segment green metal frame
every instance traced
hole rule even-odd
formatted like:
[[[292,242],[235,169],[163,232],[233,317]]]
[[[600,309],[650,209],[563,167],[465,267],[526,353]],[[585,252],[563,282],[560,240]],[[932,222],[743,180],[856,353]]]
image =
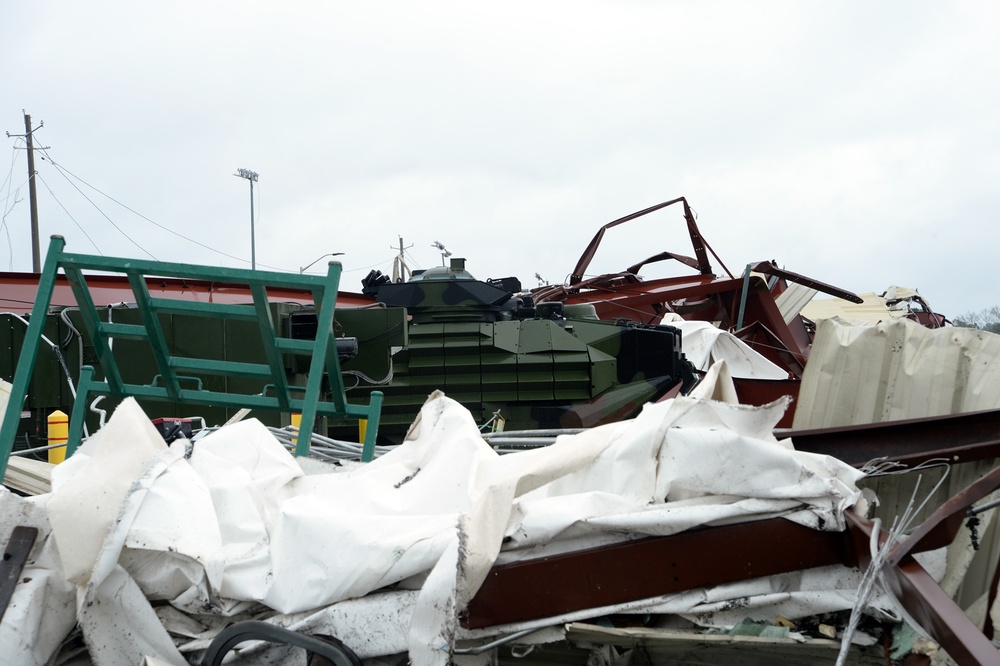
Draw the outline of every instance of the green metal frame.
[[[368,420],[361,460],[373,459],[383,396],[380,391],[372,391],[368,406],[347,403],[334,334],[334,310],[342,265],[331,261],[326,277],[64,253],[65,241],[61,236],[52,236],[33,308],[0,433],[0,480],[4,475],[16,435],[21,410],[34,368],[59,269],[67,276],[105,376],[95,380],[93,367],[83,367],[69,424],[68,457],[79,445],[89,396],[94,394],[187,404],[300,412],[303,425],[294,451],[298,457],[309,454],[311,427],[318,415]],[[175,356],[170,351],[158,318],[161,313],[257,322],[267,362],[262,364]],[[102,323],[84,276],[84,270],[124,273],[130,283],[143,324]],[[147,287],[146,276],[185,278],[247,285],[254,304],[241,305],[190,301],[152,296]],[[310,290],[317,308],[317,332],[315,340],[300,340],[279,336],[267,297],[268,287]],[[147,340],[160,373],[145,385],[124,383],[111,349],[112,339]],[[261,395],[202,390],[200,381],[181,372],[272,380]],[[312,356],[305,388],[288,385],[283,360],[285,354]],[[323,373],[327,375],[331,400],[321,400]]]

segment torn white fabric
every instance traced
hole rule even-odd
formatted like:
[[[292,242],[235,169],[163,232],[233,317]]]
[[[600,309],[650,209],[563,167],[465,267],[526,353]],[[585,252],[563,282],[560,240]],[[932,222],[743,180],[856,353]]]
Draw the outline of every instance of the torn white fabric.
[[[793,451],[774,440],[771,430],[788,404],[784,400],[759,409],[688,396],[646,406],[638,418],[559,438],[552,446],[499,457],[482,439],[469,411],[441,394],[432,395],[404,443],[372,463],[340,473],[303,475],[295,460],[255,419],[228,426],[194,444],[189,456],[184,440],[166,447],[134,401],[125,401],[102,432],[62,474],[49,504],[53,529],[68,576],[79,586],[79,614],[89,645],[103,644],[94,656],[98,665],[140,663],[137,654],[148,654],[169,663],[180,663],[160,618],[181,627],[176,615],[152,612],[148,599],[161,600],[196,619],[184,631],[202,641],[197,618],[223,618],[264,606],[289,618],[315,617],[395,584],[420,587],[409,599],[405,645],[413,664],[448,664],[458,630],[458,616],[498,558],[545,551],[563,544],[592,545],[625,535],[672,534],[696,526],[783,516],[818,529],[843,529],[843,511],[858,500],[857,471],[833,459]],[[113,597],[124,601],[121,610],[107,607]],[[716,387],[702,387],[703,394],[717,394]],[[128,633],[133,646],[120,646]],[[712,382],[726,374],[715,369]]]
[[[678,328],[682,334],[682,345],[685,357],[700,371],[707,371],[715,362],[724,361],[728,364],[732,376],[738,378],[773,379],[789,379],[789,373],[769,360],[731,333],[704,321],[687,321],[672,313],[664,318],[662,323]]]
[[[5,547],[16,526],[34,527],[38,533],[28,561],[21,572],[12,597],[0,624],[0,654],[4,663],[38,666],[49,663],[60,644],[76,623],[75,610],[75,587],[62,577],[60,562],[55,547],[45,507],[48,495],[24,498],[16,495],[0,485],[0,547]]]

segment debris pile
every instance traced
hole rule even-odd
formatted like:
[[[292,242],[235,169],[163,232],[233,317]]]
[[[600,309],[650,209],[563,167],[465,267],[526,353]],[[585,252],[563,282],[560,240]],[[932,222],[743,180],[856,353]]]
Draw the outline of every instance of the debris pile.
[[[219,664],[230,652],[246,664],[306,663],[306,652],[340,663],[634,663],[889,663],[913,657],[976,664],[1000,662],[992,637],[1000,540],[989,510],[1000,493],[1000,335],[948,327],[917,292],[894,287],[880,296],[860,297],[763,261],[717,276],[687,200],[678,198],[605,224],[585,251],[567,284],[524,291],[508,279],[478,283],[458,263],[401,286],[382,279],[365,291],[392,307],[333,311],[339,265],[321,279],[202,267],[199,276],[241,278],[256,305],[169,301],[166,281],[151,293],[146,273],[185,277],[188,266],[90,257],[94,267],[123,261],[141,307],[100,318],[91,298],[82,318],[102,367],[84,366],[84,340],[68,313],[48,312],[58,263],[47,261],[48,296],[36,300],[9,406],[0,383],[4,466],[15,440],[37,438],[47,402],[17,414],[30,382],[44,321],[67,326],[77,341],[80,395],[139,396],[201,405],[265,409],[334,419],[323,435],[365,419],[364,442],[339,451],[367,462],[309,458],[313,428],[281,434],[254,419],[165,439],[133,397],[125,399],[95,435],[82,439],[87,400],[75,400],[65,463],[55,466],[33,460],[11,466],[19,493],[0,488],[0,538],[8,539],[0,571],[0,652],[10,664]],[[695,257],[664,251],[615,274],[584,275],[606,229],[681,202]],[[207,317],[207,330],[231,316],[236,330],[256,318],[267,358],[259,364],[222,344],[219,358],[195,358],[163,333],[162,316]],[[549,426],[545,441],[502,455],[477,424],[490,414],[498,421]],[[151,380],[110,347],[114,336],[150,340],[158,374]],[[266,281],[311,291],[317,309],[275,304]],[[697,274],[646,281],[638,275],[644,265],[665,260],[677,261]],[[376,446],[380,415],[401,434],[412,424],[399,447]],[[180,369],[222,378],[215,389],[189,389]],[[818,290],[841,298],[836,314],[804,306]],[[85,257],[68,255],[53,251],[78,287]],[[229,376],[253,377],[249,391],[232,391]],[[352,405],[347,390],[369,393],[369,405]]]
[[[106,426],[54,473],[52,494],[26,499],[3,493],[3,527],[30,522],[40,529],[38,553],[26,566],[0,631],[4,654],[22,654],[24,663],[46,663],[77,622],[95,664],[137,664],[148,654],[172,664],[198,658],[219,630],[240,620],[263,618],[277,626],[336,636],[363,659],[407,652],[414,663],[449,663],[461,641],[483,640],[614,612],[679,613],[703,624],[719,624],[734,616],[807,615],[851,607],[854,574],[843,566],[805,573],[794,589],[776,589],[773,577],[619,603],[610,608],[584,608],[552,618],[468,630],[459,623],[464,608],[475,620],[477,593],[493,567],[707,527],[776,518],[813,530],[844,530],[846,513],[866,504],[855,484],[861,472],[833,458],[797,452],[770,434],[786,403],[753,409],[693,396],[647,406],[638,418],[562,438],[549,447],[500,457],[484,443],[468,411],[439,393],[429,398],[405,443],[369,464],[308,475],[263,426],[252,420],[226,427],[193,443],[182,438],[167,445],[134,401],[125,401]],[[252,643],[245,663],[272,663],[275,655]],[[713,381],[700,391],[714,393]]]

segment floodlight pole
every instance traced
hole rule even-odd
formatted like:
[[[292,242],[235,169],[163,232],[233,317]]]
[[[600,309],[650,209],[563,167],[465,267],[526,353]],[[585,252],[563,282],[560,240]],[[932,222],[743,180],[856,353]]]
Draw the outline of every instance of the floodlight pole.
[[[253,185],[258,179],[258,173],[248,169],[241,168],[233,175],[248,180],[250,184],[250,219],[251,241],[251,268],[255,271],[255,243],[254,220],[254,210]]]

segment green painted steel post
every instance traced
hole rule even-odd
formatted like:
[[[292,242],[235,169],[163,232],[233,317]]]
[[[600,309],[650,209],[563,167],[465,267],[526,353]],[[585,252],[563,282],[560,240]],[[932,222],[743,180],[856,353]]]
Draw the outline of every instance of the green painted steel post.
[[[20,415],[32,376],[55,284],[59,257],[66,243],[62,236],[54,235],[50,240],[49,248],[39,281],[38,288],[27,331],[16,367],[11,393],[0,429],[0,483],[3,480],[20,421]]]
[[[312,432],[317,411],[317,403],[321,393],[323,374],[328,362],[327,355],[331,352],[329,340],[334,334],[334,317],[337,289],[339,285],[339,266],[331,261],[318,307],[316,334],[301,414],[302,418],[295,450],[295,456],[305,456],[309,454]],[[333,389],[333,393],[343,399],[342,390]],[[331,385],[339,379],[339,374],[330,378]],[[336,348],[331,351],[336,362]]]
[[[81,368],[76,394],[69,424],[66,456],[67,460],[74,454],[81,442],[86,410],[91,388],[93,384],[94,368],[88,365]]]
[[[370,413],[368,417],[362,454],[361,462],[371,462],[374,458],[375,447],[379,425],[383,395],[382,391],[372,391],[370,401]]]

